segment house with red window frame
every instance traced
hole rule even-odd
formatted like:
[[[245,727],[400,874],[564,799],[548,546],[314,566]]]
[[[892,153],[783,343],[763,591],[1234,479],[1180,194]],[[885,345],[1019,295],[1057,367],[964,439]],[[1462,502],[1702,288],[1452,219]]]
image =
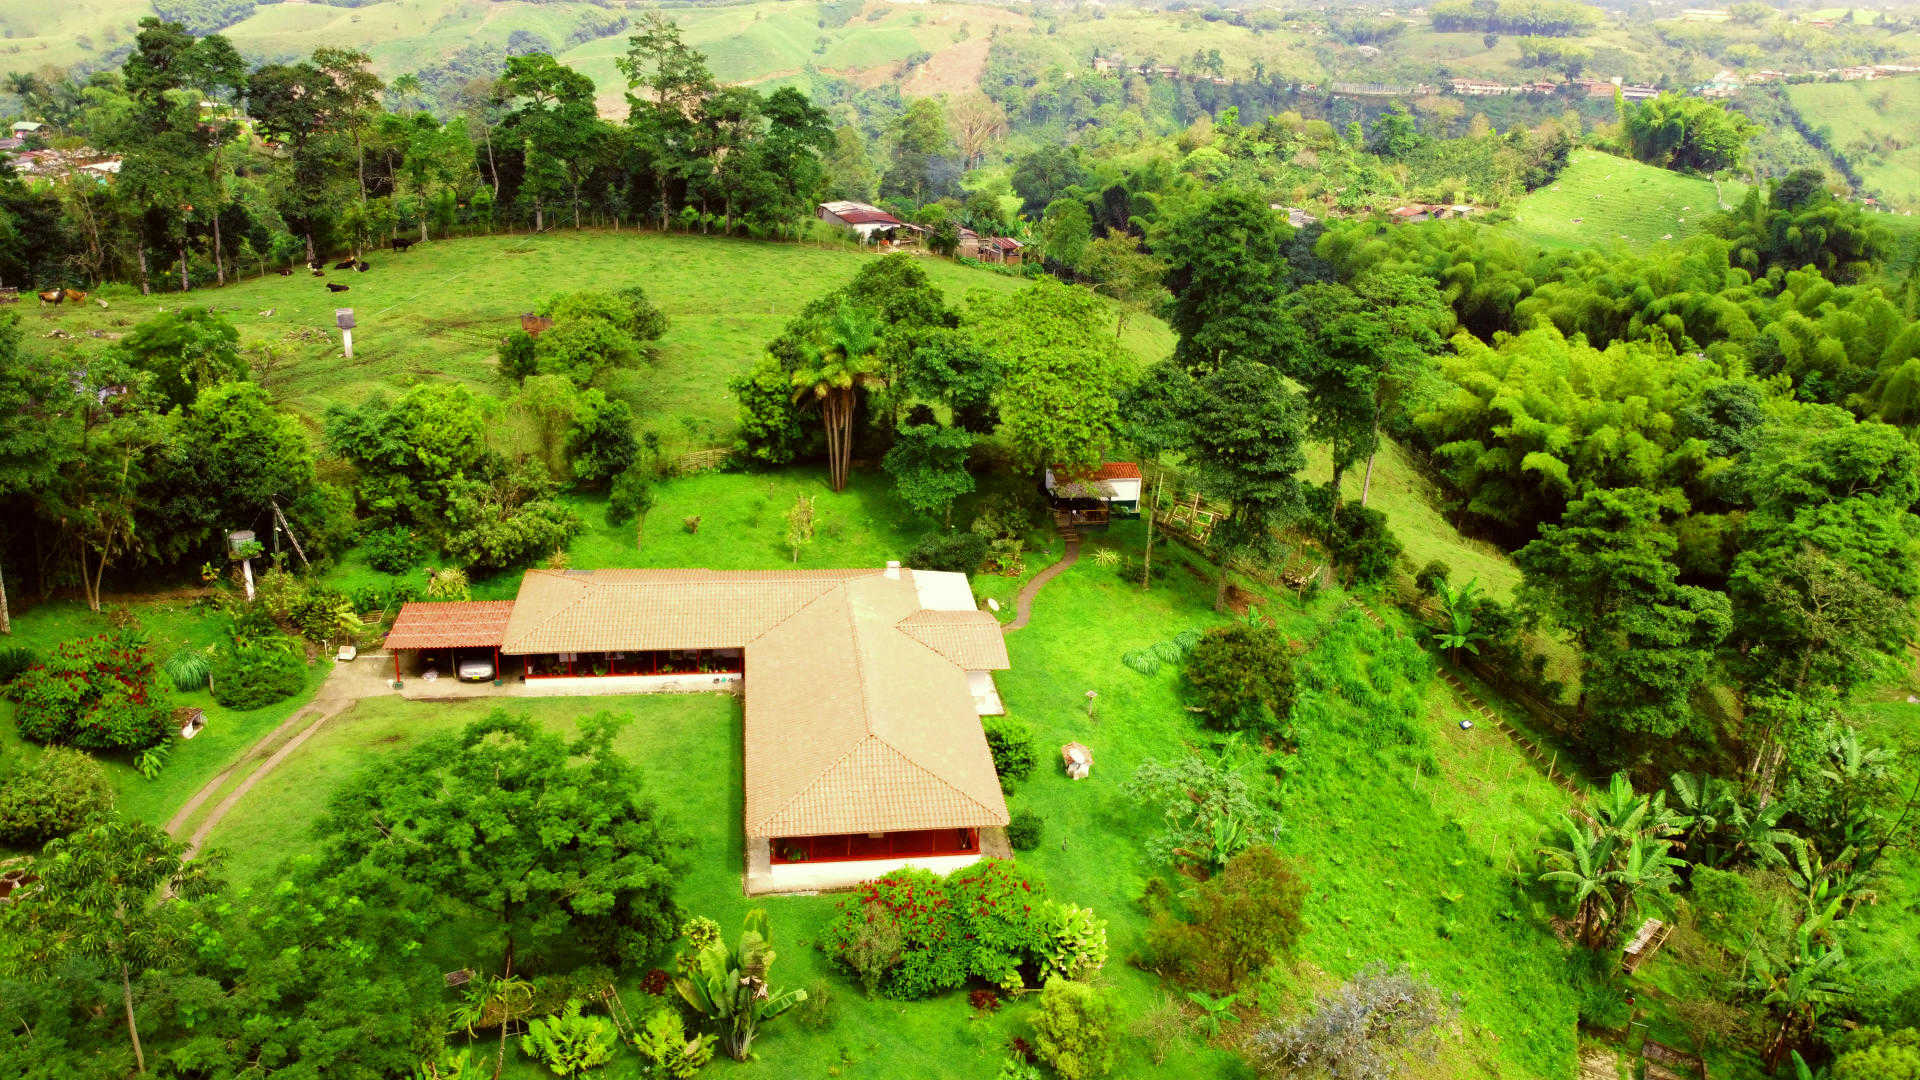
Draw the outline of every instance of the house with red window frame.
[[[991,853],[1003,854],[1007,808],[979,718],[1002,710],[991,672],[1010,666],[998,621],[977,607],[965,574],[907,569],[891,562],[882,569],[738,571],[692,569],[530,570],[511,602],[413,603],[403,606],[386,640],[398,682],[476,656],[492,656],[499,679],[482,693],[529,695],[734,691],[743,696],[744,814],[748,893],[844,888],[906,865],[947,873]]]

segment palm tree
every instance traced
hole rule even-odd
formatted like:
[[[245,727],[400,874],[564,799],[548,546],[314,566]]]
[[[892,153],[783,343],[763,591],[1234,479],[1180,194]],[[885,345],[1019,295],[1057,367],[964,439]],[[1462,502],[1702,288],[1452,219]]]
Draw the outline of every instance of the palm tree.
[[[1635,793],[1624,772],[1613,775],[1607,790],[1596,799],[1591,816],[1561,815],[1567,846],[1541,848],[1547,869],[1540,880],[1560,885],[1573,896],[1576,935],[1582,944],[1595,949],[1608,946],[1626,924],[1646,908],[1660,909],[1678,882],[1677,868],[1684,863],[1672,855],[1672,839],[1690,820],[1667,809],[1664,792],[1648,795]]]
[[[1474,622],[1481,602],[1476,579],[1472,579],[1457,588],[1443,581],[1439,583],[1439,597],[1444,626],[1436,638],[1438,644],[1449,651],[1449,660],[1457,665],[1459,651],[1463,648],[1474,655],[1478,655],[1477,643],[1487,637],[1486,631]]]
[[[1567,839],[1566,847],[1550,847],[1542,850],[1548,869],[1539,879],[1562,886],[1562,891],[1570,891],[1574,912],[1574,930],[1576,939],[1589,948],[1601,948],[1611,935],[1610,924],[1614,913],[1612,895],[1608,887],[1608,868],[1613,856],[1613,841],[1563,815],[1562,821]]]
[[[532,1003],[534,990],[533,983],[510,974],[498,976],[489,976],[469,989],[461,1004],[454,1009],[453,1018],[457,1030],[465,1030],[470,1038],[477,1035],[476,1028],[483,1027],[488,1020],[497,1020],[501,1032],[493,1079],[497,1080],[503,1069],[510,1021],[520,1017]]]
[[[848,480],[853,418],[860,388],[880,384],[878,352],[880,329],[877,316],[869,310],[842,302],[822,331],[822,340],[809,349],[803,367],[792,375],[797,401],[810,393],[819,404],[828,445],[831,488],[836,491],[843,490]]]
[[[412,116],[419,99],[423,92],[423,86],[417,75],[412,73],[407,73],[396,76],[389,85],[389,90],[400,104],[405,115]]]
[[[1763,1052],[1763,1061],[1772,1070],[1813,1035],[1821,1013],[1852,992],[1844,977],[1846,957],[1841,945],[1816,942],[1811,931],[1828,920],[1814,920],[1800,926],[1792,953],[1776,959],[1762,950],[1754,957],[1752,986],[1762,993],[1762,1003],[1772,1011],[1778,1023]]]

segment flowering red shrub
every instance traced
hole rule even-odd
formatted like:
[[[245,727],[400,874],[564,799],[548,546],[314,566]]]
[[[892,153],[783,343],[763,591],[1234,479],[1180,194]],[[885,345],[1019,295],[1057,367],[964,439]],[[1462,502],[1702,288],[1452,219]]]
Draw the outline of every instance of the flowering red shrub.
[[[115,630],[98,636],[64,642],[17,680],[11,690],[19,704],[15,721],[21,736],[35,742],[69,745],[87,749],[141,750],[164,742],[170,735],[171,706],[141,635],[131,630]]]
[[[1022,966],[1032,968],[1045,942],[1037,917],[1045,899],[1045,889],[1008,861],[987,859],[956,872],[944,881],[927,870],[898,870],[865,884],[839,905],[838,914],[823,939],[823,945],[842,967],[862,980],[870,990],[892,998],[922,998],[962,986],[971,978],[1011,987],[1020,986]]]

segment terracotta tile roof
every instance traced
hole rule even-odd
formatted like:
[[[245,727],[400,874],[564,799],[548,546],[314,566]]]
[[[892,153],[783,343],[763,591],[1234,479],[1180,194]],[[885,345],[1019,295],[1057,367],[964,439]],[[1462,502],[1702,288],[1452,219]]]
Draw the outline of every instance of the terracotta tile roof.
[[[990,613],[983,611],[938,611],[920,610],[898,623],[898,629],[966,671],[1004,670],[1010,667],[1003,634],[997,619]]]
[[[500,648],[509,655],[567,652],[661,649],[738,648],[809,603],[851,579],[879,574],[880,570],[716,571],[697,569],[638,569],[583,572],[532,570],[526,573]]]
[[[1097,467],[1079,470],[1056,467],[1054,471],[1057,477],[1063,480],[1091,483],[1121,479],[1140,479],[1142,475],[1137,464],[1130,462],[1105,462]]]
[[[500,644],[515,604],[511,601],[481,601],[477,602],[410,602],[402,606],[385,641],[387,649],[413,649],[467,647],[494,647]]]
[[[1006,825],[1009,817],[965,673],[1009,667],[998,624],[990,614],[974,610],[926,610],[919,586],[947,592],[947,575],[917,583],[912,570],[717,571],[677,570],[528,571],[499,638],[503,654],[654,649],[743,648],[745,668],[745,828],[751,838]]]
[[[769,630],[746,647],[745,772],[745,832],[750,837],[776,837],[1002,825],[1008,821],[1005,803],[963,669],[903,631],[900,624],[920,610],[909,573],[896,578],[879,575],[850,580]]]

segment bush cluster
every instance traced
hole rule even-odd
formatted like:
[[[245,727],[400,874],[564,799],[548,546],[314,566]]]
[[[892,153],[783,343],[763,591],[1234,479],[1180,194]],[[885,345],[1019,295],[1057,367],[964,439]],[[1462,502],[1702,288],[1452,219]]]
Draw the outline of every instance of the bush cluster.
[[[1092,986],[1063,979],[1049,979],[1043,989],[1033,1022],[1035,1054],[1065,1080],[1090,1080],[1110,1072],[1115,1062],[1114,1038],[1118,1009],[1104,992]]]
[[[391,527],[371,531],[365,537],[362,544],[368,564],[381,573],[397,574],[410,569],[419,564],[426,554],[422,545],[411,530],[403,527]]]
[[[1178,981],[1216,993],[1231,993],[1293,947],[1303,930],[1303,908],[1307,889],[1295,866],[1266,845],[1249,847],[1227,862],[1223,871],[1186,893],[1184,918],[1171,912],[1158,913],[1147,937],[1153,965],[1167,972]]]
[[[1038,847],[1044,831],[1044,819],[1036,812],[1026,809],[1022,809],[1013,812],[1006,832],[1009,843],[1015,851],[1032,851]]]
[[[924,538],[907,553],[905,561],[911,568],[972,574],[977,572],[987,556],[989,541],[986,536],[971,531],[951,533],[933,533]]]
[[[1029,778],[1038,764],[1037,742],[1030,727],[1026,723],[1007,717],[1002,716],[984,718],[983,728],[996,770],[1004,784]]]
[[[44,662],[29,669],[15,681],[10,691],[19,704],[15,723],[21,736],[36,743],[69,745],[92,750],[141,750],[164,742],[170,735],[171,705],[143,637],[137,631],[122,629],[59,644]]]
[[[1051,900],[1045,886],[1008,861],[987,858],[943,879],[924,869],[899,869],[865,885],[843,902],[821,941],[837,964],[859,979],[869,992],[896,999],[923,999],[978,979],[1009,990],[1035,984],[1051,974],[1089,975],[1103,965],[1107,956],[1105,923],[1087,911]]]
[[[303,646],[292,638],[270,637],[262,640],[237,640],[221,648],[216,655],[211,672],[211,692],[216,702],[232,709],[253,709],[285,699],[300,691],[305,685],[306,669]]]
[[[1228,731],[1278,732],[1285,727],[1293,704],[1295,677],[1286,642],[1275,630],[1235,624],[1207,631],[1187,655],[1183,675],[1191,705],[1209,726]]]
[[[93,816],[111,810],[115,797],[101,764],[82,752],[50,746],[34,761],[0,775],[0,845],[37,849],[51,839],[67,835]]]

